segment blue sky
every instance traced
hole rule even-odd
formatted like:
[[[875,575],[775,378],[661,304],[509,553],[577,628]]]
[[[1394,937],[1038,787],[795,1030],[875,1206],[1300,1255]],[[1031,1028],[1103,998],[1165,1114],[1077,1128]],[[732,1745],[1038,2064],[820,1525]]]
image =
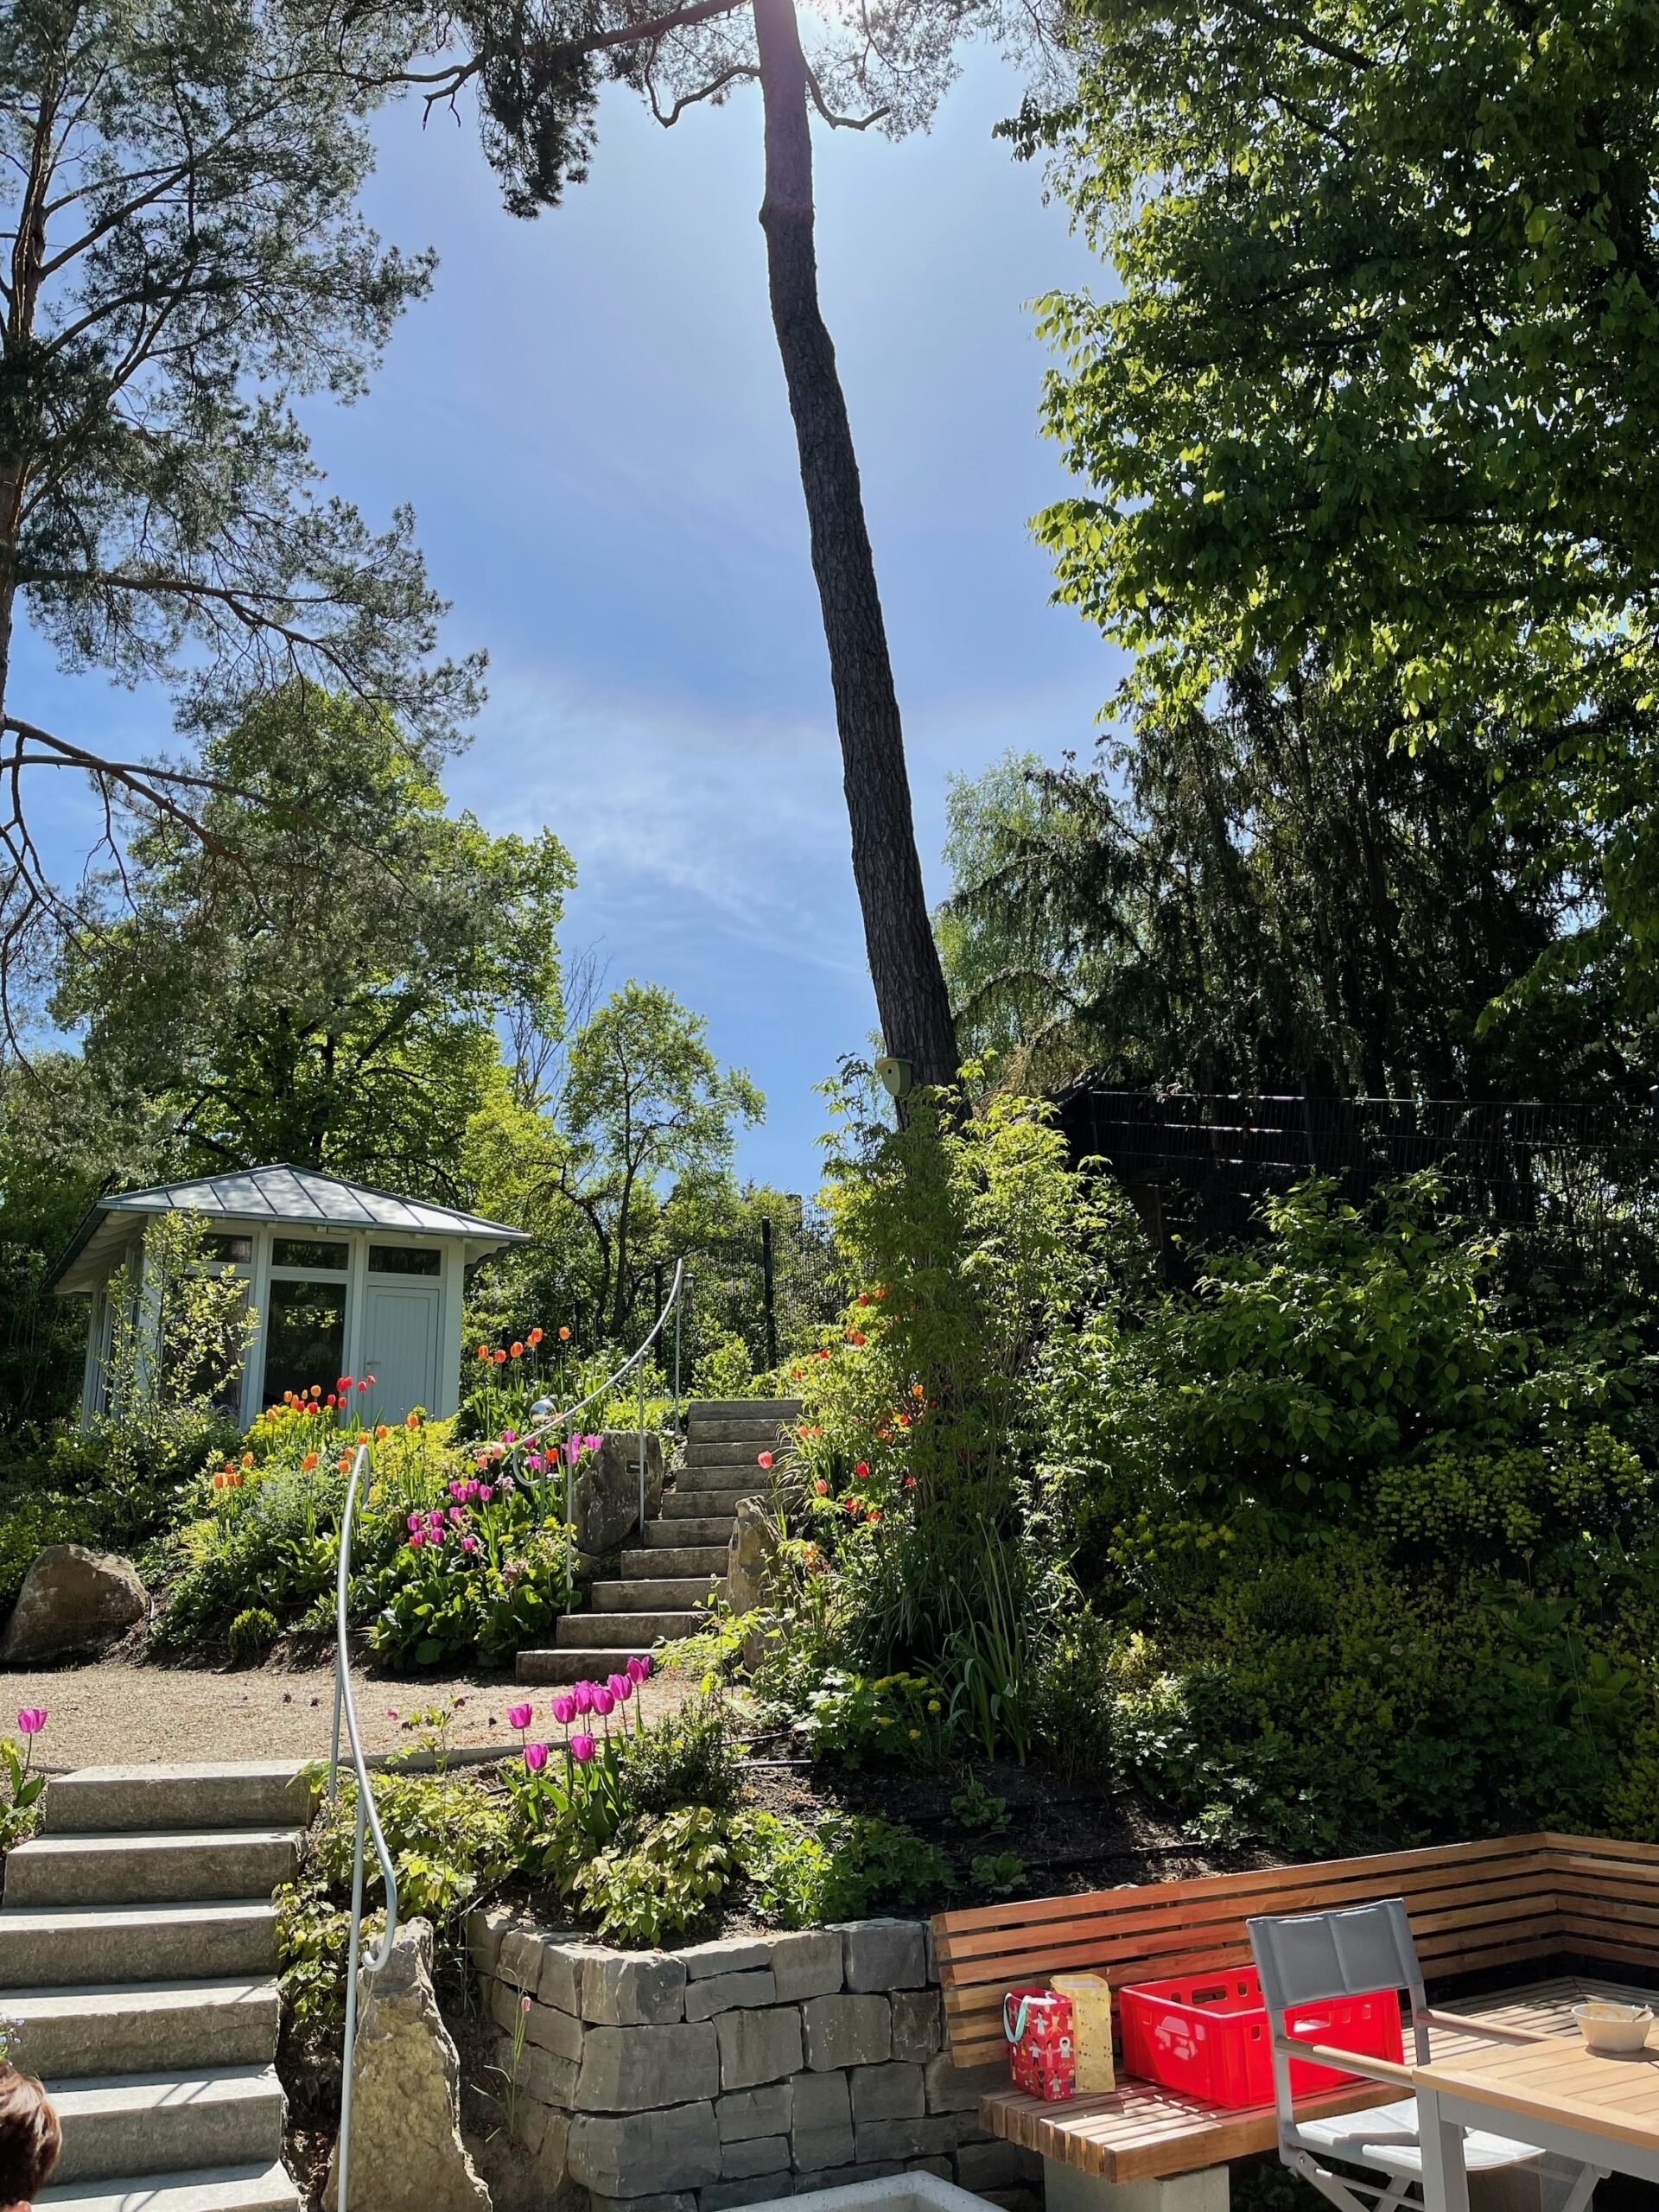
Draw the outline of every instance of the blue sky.
[[[874,1021],[850,871],[829,683],[783,383],[766,307],[758,99],[696,110],[666,133],[620,89],[606,95],[592,179],[535,223],[505,214],[470,118],[390,111],[368,209],[385,236],[440,253],[434,295],[404,318],[368,399],[309,418],[333,483],[375,519],[409,499],[436,585],[453,602],[448,646],[488,649],[490,699],[448,787],[494,831],[553,826],[575,854],[581,878],[564,932],[569,950],[594,945],[615,984],[632,974],[665,984],[708,1019],[714,1049],[748,1070],[769,1096],[767,1125],[743,1140],[742,1170],[798,1188],[813,1185],[822,1111],[812,1089]],[[1027,524],[1065,480],[1036,419],[1045,350],[1033,334],[1032,300],[1101,273],[991,127],[1018,104],[1017,80],[982,54],[944,101],[931,133],[905,142],[819,131],[817,186],[823,295],[848,391],[906,722],[922,860],[939,895],[945,781],[1016,748],[1084,747],[1121,664],[1071,611],[1048,606],[1049,571]],[[165,701],[109,690],[96,676],[56,680],[25,652],[16,697],[142,743],[165,741]]]

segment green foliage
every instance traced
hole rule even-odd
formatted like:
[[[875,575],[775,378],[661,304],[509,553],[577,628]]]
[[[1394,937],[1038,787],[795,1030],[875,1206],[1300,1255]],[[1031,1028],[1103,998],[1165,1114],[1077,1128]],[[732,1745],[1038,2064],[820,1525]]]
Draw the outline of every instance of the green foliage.
[[[969,1877],[972,1887],[991,1897],[1001,1898],[1012,1896],[1027,1885],[1027,1870],[1025,1861],[1012,1852],[976,1854],[971,1862]]]
[[[1006,1799],[991,1793],[980,1777],[969,1774],[961,1791],[950,1799],[950,1812],[965,1832],[973,1835],[990,1835],[1002,1832],[1010,1824]]]
[[[225,1406],[238,1388],[242,1362],[257,1331],[257,1317],[247,1304],[245,1286],[228,1264],[216,1270],[207,1259],[205,1217],[178,1209],[148,1219],[140,1257],[127,1259],[109,1281],[110,1338],[102,1383],[104,1403],[91,1424],[91,1448],[99,1463],[106,1509],[118,1529],[143,1529],[156,1518],[160,1485],[177,1478],[213,1444],[229,1442],[236,1432]]]
[[[1659,416],[1659,289],[1652,278],[1659,40],[1644,0],[1510,13],[1475,0],[1440,0],[1413,12],[1332,0],[1273,17],[1173,0],[1090,0],[1077,98],[1049,118],[1028,112],[1020,136],[1058,148],[1057,177],[1116,282],[1046,303],[1045,325],[1063,358],[1048,389],[1047,423],[1085,487],[1042,518],[1063,594],[1138,658],[1136,693],[1189,710],[1243,669],[1287,695],[1311,671],[1404,745],[1437,738],[1527,791],[1541,784],[1586,891],[1569,894],[1560,980],[1608,963],[1636,1015],[1651,1018],[1659,818],[1652,802],[1654,637],[1644,612],[1659,554],[1645,480]]]
[[[16,1846],[28,1839],[38,1817],[38,1804],[46,1785],[47,1775],[32,1771],[33,1736],[22,1749],[10,1738],[0,1738],[0,1765],[3,1765],[7,1798],[0,1807],[0,1859]]]
[[[293,683],[260,700],[204,747],[203,769],[222,785],[205,804],[206,842],[170,822],[148,827],[130,839],[118,913],[105,913],[68,951],[55,1006],[60,1020],[86,1022],[88,1064],[143,1096],[172,1099],[188,1165],[248,1159],[294,1160],[382,1185],[467,1198],[458,1171],[467,1123],[482,1098],[502,1087],[493,1023],[502,1004],[558,1004],[557,927],[575,868],[556,837],[490,837],[471,816],[449,814],[431,761],[380,709]],[[229,849],[242,861],[230,881],[218,855]]]
[[[231,1623],[226,1639],[228,1654],[233,1665],[257,1664],[279,1635],[279,1624],[275,1614],[264,1606],[245,1608]]]
[[[395,1665],[442,1666],[474,1651],[486,1666],[498,1663],[532,1637],[549,1631],[570,1604],[566,1533],[562,1526],[535,1526],[529,1507],[494,1532],[495,1557],[481,1541],[471,1553],[454,1542],[442,1547],[400,1545],[372,1584],[370,1644],[376,1656]]]
[[[692,1805],[651,1820],[629,1848],[604,1851],[576,1872],[573,1888],[587,1910],[596,1916],[599,1934],[617,1943],[655,1946],[666,1936],[689,1929],[709,1913],[733,1877],[737,1866],[729,1816],[705,1805]]]
[[[373,1801],[392,1861],[401,1916],[429,1917],[441,1945],[453,1945],[468,1904],[503,1876],[509,1864],[509,1820],[505,1808],[479,1783],[462,1777],[386,1774],[372,1778]],[[345,1775],[335,1798],[324,1803],[306,1840],[297,1878],[276,1891],[276,1946],[285,2003],[305,2044],[315,2049],[337,2034],[343,2017],[356,1802],[355,1777]],[[378,1859],[371,1847],[365,1859],[367,1897],[384,1890]],[[382,1916],[365,1917],[365,1941],[375,1940]]]
[[[814,1688],[795,1732],[816,1758],[832,1759],[850,1770],[874,1758],[938,1764],[946,1757],[952,1732],[944,1693],[930,1678],[902,1672],[874,1679],[830,1669]]]
[[[751,1812],[741,1816],[740,1852],[757,1908],[772,1923],[793,1928],[865,1916],[878,1906],[920,1908],[938,1904],[957,1885],[943,1853],[905,1825],[863,1815],[827,1815],[815,1832],[768,1813]]]
[[[741,1794],[741,1782],[727,1710],[718,1696],[689,1697],[677,1710],[629,1738],[621,1775],[620,1800],[630,1819],[658,1819],[685,1806],[708,1807],[721,1813],[735,1810]]]

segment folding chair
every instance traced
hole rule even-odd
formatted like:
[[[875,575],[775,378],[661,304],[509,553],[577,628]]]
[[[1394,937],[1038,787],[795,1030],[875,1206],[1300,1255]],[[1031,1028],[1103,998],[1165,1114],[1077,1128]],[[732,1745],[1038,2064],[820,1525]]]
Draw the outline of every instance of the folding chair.
[[[1481,2033],[1479,2024],[1435,2012],[1429,2007],[1403,1900],[1394,1898],[1320,1913],[1250,1918],[1246,1922],[1268,2017],[1281,2160],[1344,2212],[1383,2212],[1421,2203],[1424,2165],[1416,2099],[1411,2096],[1341,2116],[1298,2120],[1291,2093],[1290,2065],[1308,2044],[1286,2031],[1287,2007],[1387,1991],[1408,1993],[1416,2059],[1427,2063],[1431,2023]],[[1566,2190],[1554,2212],[1585,2212],[1597,2183],[1606,2172],[1551,2158],[1537,2147],[1479,2130],[1467,2130],[1462,2144],[1466,2171],[1472,2175],[1529,2166],[1548,2175]],[[1358,2075],[1395,2086],[1397,2081],[1363,2054],[1344,2055],[1343,2065]],[[1379,2171],[1382,2183],[1340,2177],[1320,2162],[1326,2158]]]

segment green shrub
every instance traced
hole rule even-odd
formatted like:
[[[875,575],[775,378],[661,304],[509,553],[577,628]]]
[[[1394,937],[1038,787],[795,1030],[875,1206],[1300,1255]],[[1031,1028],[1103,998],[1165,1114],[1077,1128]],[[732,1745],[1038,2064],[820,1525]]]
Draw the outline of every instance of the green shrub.
[[[228,1655],[233,1665],[256,1664],[271,1647],[279,1634],[279,1624],[275,1615],[264,1607],[249,1607],[233,1618],[227,1634]]]
[[[699,1806],[726,1813],[737,1808],[742,1786],[724,1705],[716,1696],[690,1697],[677,1712],[629,1738],[620,1768],[620,1802],[625,1818],[658,1819],[686,1806]]]
[[[707,1806],[688,1806],[647,1822],[630,1846],[615,1847],[590,1859],[575,1875],[573,1888],[605,1938],[620,1944],[656,1946],[664,1936],[685,1931],[708,1915],[738,1868],[730,1816]]]
[[[957,1886],[944,1853],[903,1824],[861,1815],[830,1815],[819,1822],[816,1831],[759,1810],[739,1816],[737,1849],[758,1909],[769,1922],[791,1929],[865,1916],[878,1906],[920,1907],[936,1904]]]
[[[537,1527],[527,1505],[517,1523],[498,1530],[493,1553],[480,1541],[472,1552],[454,1542],[442,1548],[398,1546],[372,1583],[373,1617],[369,1643],[376,1656],[396,1665],[440,1666],[474,1653],[487,1666],[509,1658],[524,1642],[550,1631],[570,1604],[567,1540],[563,1527]]]

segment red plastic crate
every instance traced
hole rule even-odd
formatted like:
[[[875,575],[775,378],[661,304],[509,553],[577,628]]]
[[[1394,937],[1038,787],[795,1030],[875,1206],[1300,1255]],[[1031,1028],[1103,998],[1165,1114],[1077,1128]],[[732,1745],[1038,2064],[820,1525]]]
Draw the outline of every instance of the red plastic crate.
[[[1274,2102],[1268,2020],[1255,1971],[1249,1967],[1228,1974],[1126,1986],[1118,1996],[1125,2071],[1235,2110]],[[1398,1993],[1387,1991],[1287,2007],[1285,2022],[1287,2034],[1364,2056],[1403,2061]],[[1357,2078],[1346,2070],[1294,2060],[1289,2069],[1293,2094],[1300,2096],[1333,2088]]]

